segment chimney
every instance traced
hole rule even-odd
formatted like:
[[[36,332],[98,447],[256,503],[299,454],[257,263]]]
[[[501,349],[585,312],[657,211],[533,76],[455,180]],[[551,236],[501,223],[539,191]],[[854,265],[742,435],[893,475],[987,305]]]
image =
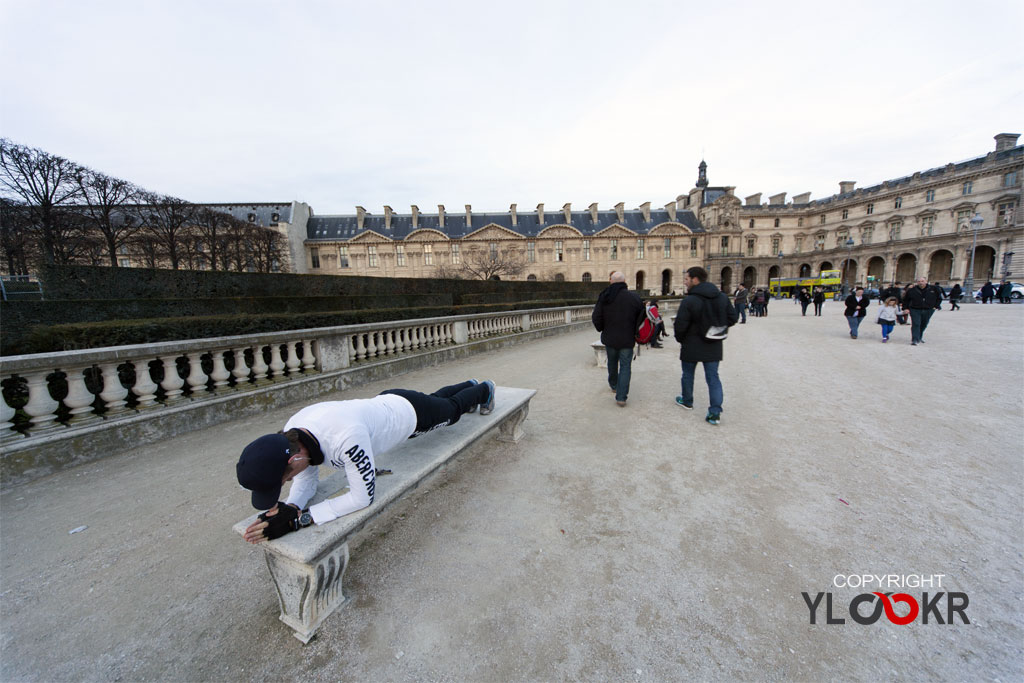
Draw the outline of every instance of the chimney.
[[[676,221],[676,204],[674,201],[666,204],[664,207],[669,216],[669,219],[674,222]]]
[[[641,211],[645,222],[650,222],[650,201],[648,201],[642,204],[641,204],[639,208]]]
[[[419,210],[417,205],[411,205],[412,219],[412,230],[418,229],[418,222]]]
[[[745,198],[745,204],[748,206],[759,206],[761,202],[761,197],[762,193],[756,193]]]
[[[514,203],[510,205],[511,225],[513,226],[517,226],[517,204]]]
[[[792,200],[794,204],[806,204],[809,202],[811,194],[810,192],[806,192],[799,195],[795,195]]]
[[[357,226],[361,231],[364,227],[366,211],[364,207],[360,206],[356,206],[357,216]]]
[[[543,225],[545,221],[544,216],[544,203],[539,203],[536,208],[538,217],[538,224]]]
[[[996,141],[996,150],[997,152],[1011,149],[1017,145],[1017,141],[1020,136],[1019,134],[1015,134],[1003,133],[1004,134],[999,134],[994,137]]]
[[[624,223],[624,203],[619,201],[614,207],[617,217],[617,219],[620,224]]]
[[[786,193],[785,192],[770,196],[769,201],[770,205],[774,205],[778,206],[781,205],[785,205]]]
[[[589,205],[588,210],[592,219],[592,222],[596,224],[598,221],[598,203],[595,202]]]
[[[571,216],[571,203],[568,202],[563,205],[562,210],[564,217],[565,223],[569,225],[572,223]]]
[[[444,205],[438,204],[438,214],[439,226],[442,230],[445,226],[445,210]]]
[[[840,181],[839,185],[840,187],[840,194],[845,194],[853,192],[857,181]]]
[[[386,205],[384,206],[385,222],[385,227],[387,230],[391,230],[391,222],[393,214],[393,210],[392,207]]]
[[[472,227],[472,223],[471,216],[472,218],[471,208],[470,204],[465,205],[466,219],[466,228],[467,232],[471,231]]]

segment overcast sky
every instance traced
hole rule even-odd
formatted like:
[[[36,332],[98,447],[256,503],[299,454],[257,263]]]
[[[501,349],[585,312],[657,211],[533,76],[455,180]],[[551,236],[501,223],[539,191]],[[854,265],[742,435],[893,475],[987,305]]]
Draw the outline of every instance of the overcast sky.
[[[320,214],[354,213],[356,204],[378,214],[385,203],[406,214],[411,203],[430,213],[443,203],[449,212],[502,210],[563,206],[664,204],[693,187],[701,157],[707,160],[711,185],[735,185],[737,195],[811,192],[814,199],[836,193],[840,179],[864,185],[988,153],[998,132],[1024,133],[1024,61],[1020,47],[1024,2],[1009,1],[707,2],[518,0],[514,2],[216,1],[0,0],[0,136],[56,154],[157,191],[197,202],[306,201]]]

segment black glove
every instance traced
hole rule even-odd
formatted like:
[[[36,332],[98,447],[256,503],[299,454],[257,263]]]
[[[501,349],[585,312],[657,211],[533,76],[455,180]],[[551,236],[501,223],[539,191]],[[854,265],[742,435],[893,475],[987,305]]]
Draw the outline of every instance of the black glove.
[[[268,526],[263,532],[264,536],[268,539],[275,539],[298,529],[298,521],[299,511],[292,506],[288,505],[280,501],[277,505],[277,514],[268,517],[266,512],[259,515],[260,520],[267,522]]]

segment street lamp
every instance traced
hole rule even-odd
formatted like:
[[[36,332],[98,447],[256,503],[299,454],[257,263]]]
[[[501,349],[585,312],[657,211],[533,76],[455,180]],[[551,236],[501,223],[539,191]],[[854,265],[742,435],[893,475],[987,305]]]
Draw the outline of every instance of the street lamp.
[[[969,261],[968,273],[965,282],[963,303],[975,303],[973,277],[976,245],[978,232],[983,225],[983,219],[977,211],[970,220],[970,225],[973,230],[973,238]]]
[[[782,262],[784,254],[781,250],[778,253],[779,264],[778,269],[778,284],[776,294],[777,297],[782,297],[781,285],[782,275]]]
[[[849,292],[847,284],[850,260],[852,249],[852,247],[855,243],[852,237],[848,237],[845,244],[848,250],[848,256],[844,266],[843,277],[843,288],[842,297],[845,299]]]

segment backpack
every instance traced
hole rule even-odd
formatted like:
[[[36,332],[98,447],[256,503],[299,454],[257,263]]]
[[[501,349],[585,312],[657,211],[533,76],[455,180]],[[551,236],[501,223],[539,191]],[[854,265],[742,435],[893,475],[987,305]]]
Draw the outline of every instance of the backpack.
[[[656,333],[656,323],[648,309],[643,319],[638,326],[635,333],[635,342],[640,345],[650,344]]]
[[[710,324],[704,335],[705,339],[712,341],[718,341],[726,339],[728,335],[728,325],[724,325],[718,326]],[[712,300],[704,300],[704,316],[706,320],[711,321],[713,317],[711,308],[712,304]],[[720,297],[725,295],[719,294]]]

